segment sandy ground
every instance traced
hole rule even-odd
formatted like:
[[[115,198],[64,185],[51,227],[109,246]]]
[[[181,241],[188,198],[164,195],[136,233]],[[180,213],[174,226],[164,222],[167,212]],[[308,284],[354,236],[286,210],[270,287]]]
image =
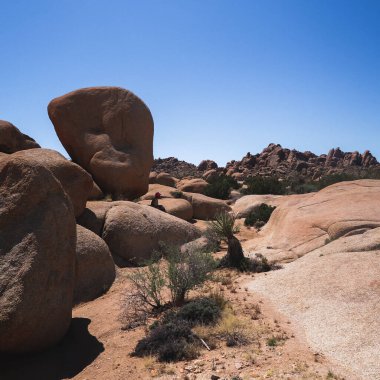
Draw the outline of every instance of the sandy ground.
[[[73,311],[72,325],[65,339],[53,349],[34,355],[1,358],[0,379],[39,379],[43,380],[76,379],[86,380],[101,379],[119,380],[130,379],[211,379],[212,375],[225,379],[241,378],[246,379],[330,379],[354,378],[318,352],[309,348],[303,331],[288,318],[278,312],[270,302],[256,292],[249,292],[246,284],[254,282],[256,277],[265,275],[244,275],[231,271],[221,271],[219,275],[230,279],[229,283],[217,282],[209,286],[220,290],[231,303],[236,315],[244,325],[244,329],[253,337],[248,345],[227,348],[225,341],[219,340],[215,342],[216,347],[210,351],[203,349],[198,359],[192,361],[166,364],[159,363],[152,358],[135,358],[130,355],[139,339],[146,335],[143,326],[129,331],[123,330],[122,318],[125,293],[131,287],[125,275],[132,269],[118,269],[117,279],[108,293],[93,301],[77,306]],[[242,240],[252,238],[256,232],[243,227],[238,237]],[[268,346],[268,340],[272,337],[278,337],[279,344],[275,347]],[[200,294],[208,290],[201,289]],[[257,308],[261,311],[258,315]]]

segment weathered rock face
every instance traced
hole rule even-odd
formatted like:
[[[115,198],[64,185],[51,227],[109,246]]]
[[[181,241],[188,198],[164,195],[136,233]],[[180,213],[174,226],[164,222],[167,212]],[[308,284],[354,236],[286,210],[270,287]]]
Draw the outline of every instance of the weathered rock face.
[[[22,150],[36,148],[40,148],[40,146],[30,137],[20,132],[20,130],[12,124],[4,120],[0,120],[0,152],[10,154]]]
[[[77,226],[76,263],[74,297],[74,304],[82,302],[86,302],[94,299],[106,292],[111,286],[115,278],[115,266],[111,254],[107,245],[101,238],[89,230],[78,225]]]
[[[188,221],[192,220],[193,216],[193,208],[191,204],[187,200],[179,198],[164,198],[159,200],[159,204],[165,208],[166,213],[167,213],[181,219]],[[144,200],[139,202],[139,204],[143,204],[149,206],[152,200]]]
[[[58,137],[73,160],[91,174],[104,193],[110,193],[117,197],[129,199],[134,199],[146,193],[148,188],[149,174],[153,161],[153,119],[147,106],[136,96],[130,91],[115,87],[94,87],[77,90],[52,100],[48,107],[49,116],[53,123]]]
[[[110,249],[112,254],[122,258],[132,263],[140,263],[152,256],[154,250],[158,249],[161,242],[171,245],[181,245],[199,237],[200,233],[197,228],[187,222],[149,206],[141,205],[131,202],[121,202],[123,203],[109,209],[106,215],[102,236],[106,242]]]
[[[53,174],[41,164],[31,163],[26,159],[11,155],[0,158],[0,352],[15,353],[37,351],[51,346],[62,338],[70,325],[75,272],[75,243],[76,239],[75,220],[72,203]]]
[[[32,164],[42,164],[51,171],[61,184],[64,190],[69,196],[74,207],[75,216],[79,216],[84,210],[88,198],[92,190],[93,182],[90,175],[78,165],[68,160],[58,152],[48,149],[30,149],[17,152],[13,154],[14,157],[18,157],[27,160]]]
[[[245,248],[247,252],[259,252],[271,259],[279,261],[291,261],[325,245],[329,241],[351,234],[362,233],[366,230],[380,226],[380,180],[359,180],[348,182],[341,182],[325,188],[317,193],[295,195],[278,198],[279,203],[265,227],[261,230],[257,238],[244,243]]]

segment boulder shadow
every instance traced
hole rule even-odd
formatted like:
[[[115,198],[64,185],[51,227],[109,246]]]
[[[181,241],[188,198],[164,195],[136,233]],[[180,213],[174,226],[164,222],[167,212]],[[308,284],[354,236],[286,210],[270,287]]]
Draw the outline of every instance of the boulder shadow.
[[[26,379],[31,380],[51,380],[70,379],[74,377],[95,360],[100,353],[104,351],[104,345],[88,332],[88,326],[92,320],[85,318],[73,318],[69,330],[63,339],[55,346],[47,350],[38,353],[17,355],[2,355],[0,358],[0,380],[22,380]]]

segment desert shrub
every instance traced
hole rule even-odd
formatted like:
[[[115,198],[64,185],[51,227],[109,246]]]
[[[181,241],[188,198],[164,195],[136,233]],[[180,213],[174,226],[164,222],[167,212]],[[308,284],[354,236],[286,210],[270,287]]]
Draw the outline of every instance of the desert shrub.
[[[225,175],[222,175],[210,181],[210,182],[205,189],[204,194],[207,196],[219,199],[228,199],[230,195],[232,189],[238,189],[239,185],[237,181],[233,178]]]
[[[208,325],[214,323],[220,318],[222,309],[216,302],[213,298],[198,298],[186,304],[179,310],[177,314],[177,318],[188,321],[191,323]]]
[[[152,261],[144,268],[138,268],[133,272],[128,274],[127,277],[132,283],[133,289],[133,293],[135,294],[135,298],[139,299],[143,303],[153,308],[161,308],[163,303],[162,292],[166,284],[166,280],[159,261]]]
[[[258,208],[258,209],[251,212],[249,214],[245,220],[244,224],[247,226],[253,226],[258,222],[264,222],[264,224],[268,222],[272,213],[276,207],[268,205],[264,203],[262,203]]]
[[[317,185],[318,190],[322,189],[333,184],[345,181],[349,181],[356,180],[361,178],[361,176],[353,174],[354,173],[336,173],[334,174],[322,176],[318,182],[316,182],[316,187]]]
[[[170,290],[173,304],[178,306],[183,304],[189,291],[198,287],[204,284],[204,282],[210,278],[210,274],[216,267],[216,263],[210,252],[205,252],[195,249],[191,249],[184,255],[177,246],[170,249],[167,255],[168,264],[167,271],[168,286]]]
[[[209,227],[203,232],[203,236],[207,239],[208,243],[208,248],[210,252],[217,252],[220,248],[220,237],[215,231],[215,230]]]
[[[147,336],[138,342],[132,355],[137,357],[156,356],[159,361],[168,362],[183,360],[191,360],[198,356],[198,353],[195,346],[197,342],[189,323],[183,320],[178,320],[174,323],[170,322],[169,323],[161,324],[151,330]]]
[[[173,197],[179,199],[177,198],[182,198],[183,194],[183,192],[181,191],[172,191],[171,194]]]
[[[248,178],[245,182],[246,187],[240,191],[244,194],[267,194],[280,195],[286,193],[286,188],[285,184],[275,177],[268,177],[257,176]]]

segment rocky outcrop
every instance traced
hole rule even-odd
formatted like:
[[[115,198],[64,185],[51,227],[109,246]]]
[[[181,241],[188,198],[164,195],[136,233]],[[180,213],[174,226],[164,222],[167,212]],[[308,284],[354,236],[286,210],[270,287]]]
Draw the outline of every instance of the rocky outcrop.
[[[204,160],[202,161],[201,161],[197,168],[198,171],[206,171],[219,168],[216,162],[212,160]]]
[[[330,241],[350,234],[361,233],[369,229],[380,227],[380,180],[359,180],[348,182],[341,182],[325,188],[317,193],[287,196],[276,199],[277,205],[269,221],[259,233],[257,238],[244,243],[245,248],[247,252],[260,252],[270,259],[283,262],[291,261],[325,245]]]
[[[25,158],[10,155],[0,157],[0,329],[0,352],[14,353],[38,351],[54,345],[63,337],[70,325],[75,275],[75,252],[76,236],[74,210],[71,202],[58,181],[51,172],[41,164],[35,162],[31,163]]]
[[[161,158],[155,159],[153,165],[152,170],[158,173],[163,172],[169,173],[173,177],[181,179],[188,176],[199,176],[199,172],[194,164],[191,164],[184,161],[179,160],[173,156],[168,158]]]
[[[39,144],[36,143],[34,139],[20,132],[20,130],[12,124],[4,120],[0,120],[0,152],[10,154],[22,150],[36,148],[40,148]]]
[[[90,301],[105,293],[111,286],[115,278],[115,266],[111,254],[107,245],[101,238],[89,230],[78,225],[77,226],[76,261],[74,296],[74,304]]]
[[[61,184],[64,190],[70,198],[74,207],[75,216],[79,216],[84,210],[86,202],[89,197],[93,187],[93,181],[90,175],[78,165],[68,160],[58,152],[48,149],[31,149],[15,152],[12,156],[22,158],[29,161],[31,165],[38,164],[42,164],[51,171]]]
[[[106,215],[102,236],[106,242],[115,257],[124,259],[128,263],[141,263],[152,257],[153,251],[159,249],[161,241],[167,245],[180,245],[193,240],[199,237],[200,233],[196,227],[189,223],[166,213],[149,206],[141,205],[131,202],[120,202],[123,203],[109,209]]]
[[[375,157],[369,151],[365,151],[362,155],[358,152],[342,152],[339,148],[333,149],[327,154],[323,154],[318,156],[309,151],[303,152],[283,148],[278,144],[270,144],[260,153],[255,155],[248,153],[239,161],[233,160],[227,163],[225,168],[219,167],[212,160],[205,160],[197,167],[191,164],[172,158],[155,160],[155,169],[158,173],[164,171],[172,175],[177,172],[176,177],[181,178],[188,176],[203,178],[208,181],[223,173],[233,177],[238,181],[242,181],[251,176],[261,175],[262,176],[275,176],[281,179],[302,178],[315,180],[326,174],[343,173],[347,173],[356,175],[369,170],[376,170],[380,178],[380,166]]]
[[[106,195],[111,193],[114,198],[134,199],[146,193],[148,188],[149,174],[153,161],[152,147],[153,141],[153,119],[147,106],[136,96],[130,91],[116,87],[95,87],[77,90],[54,99],[49,103],[48,112],[60,140],[74,162],[81,166],[92,175],[95,181]]]
[[[250,176],[260,175],[267,176],[276,176],[280,178],[288,178],[294,176],[315,179],[325,174],[348,172],[356,173],[361,170],[369,169],[379,167],[377,161],[368,150],[362,154],[355,152],[342,152],[339,148],[331,149],[327,156],[323,154],[318,156],[309,151],[303,152],[283,148],[278,144],[271,144],[259,154],[253,155],[249,153],[240,161],[232,161],[226,164],[227,173],[232,176],[239,176],[239,179],[244,179]]]

